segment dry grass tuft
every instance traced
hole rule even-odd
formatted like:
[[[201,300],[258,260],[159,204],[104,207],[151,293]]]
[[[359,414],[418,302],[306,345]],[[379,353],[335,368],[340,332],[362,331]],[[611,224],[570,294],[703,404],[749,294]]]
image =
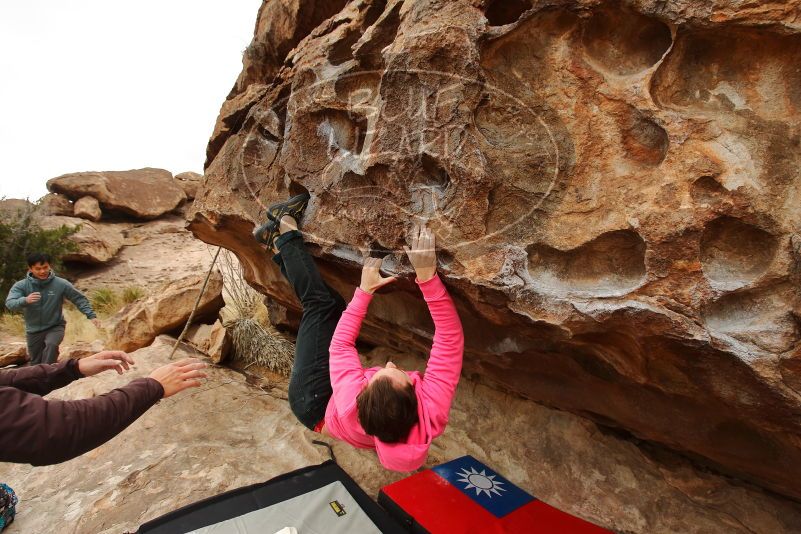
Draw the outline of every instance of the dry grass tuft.
[[[278,333],[263,326],[253,318],[240,318],[227,327],[231,330],[232,340],[236,357],[250,364],[254,363],[265,367],[274,372],[283,376],[289,376],[294,359],[294,344],[284,338]]]
[[[91,342],[97,339],[106,341],[107,337],[104,331],[97,328],[76,308],[70,304],[63,307],[63,313],[67,324],[64,341],[62,343],[62,347],[71,345],[77,342]]]
[[[146,294],[145,290],[138,286],[129,286],[124,288],[122,292],[121,299],[124,304],[129,304],[143,298]]]
[[[12,337],[16,338],[21,337],[25,337],[25,328],[24,319],[21,314],[4,313],[0,315],[0,335],[4,337]]]
[[[221,254],[221,270],[224,280],[226,307],[220,312],[224,325],[231,332],[234,357],[247,363],[261,365],[278,374],[289,376],[294,359],[294,344],[280,335],[266,320],[267,315],[262,296],[246,283],[240,266],[228,250]]]
[[[122,301],[114,290],[107,288],[99,288],[94,290],[93,290],[89,298],[96,313],[104,315],[112,315],[122,307]]]

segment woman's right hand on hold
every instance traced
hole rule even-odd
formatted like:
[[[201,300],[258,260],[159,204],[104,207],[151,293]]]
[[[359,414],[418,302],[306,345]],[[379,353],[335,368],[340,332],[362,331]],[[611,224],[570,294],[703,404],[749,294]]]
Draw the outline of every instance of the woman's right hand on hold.
[[[414,228],[412,232],[411,247],[403,247],[416,273],[417,279],[421,282],[425,282],[431,279],[435,274],[437,264],[435,246],[435,238],[433,232],[423,224]]]

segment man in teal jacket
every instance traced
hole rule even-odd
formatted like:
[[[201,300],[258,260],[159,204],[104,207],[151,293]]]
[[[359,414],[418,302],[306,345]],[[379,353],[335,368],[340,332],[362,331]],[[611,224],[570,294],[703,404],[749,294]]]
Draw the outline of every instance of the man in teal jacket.
[[[22,310],[24,315],[28,350],[31,365],[42,363],[52,364],[57,361],[59,346],[64,337],[66,321],[63,316],[62,307],[65,298],[69,300],[99,328],[100,323],[88,299],[68,281],[55,275],[50,268],[51,258],[48,254],[35,253],[28,256],[27,261],[29,269],[26,278],[15,283],[12,287],[6,300],[6,307],[12,311]]]

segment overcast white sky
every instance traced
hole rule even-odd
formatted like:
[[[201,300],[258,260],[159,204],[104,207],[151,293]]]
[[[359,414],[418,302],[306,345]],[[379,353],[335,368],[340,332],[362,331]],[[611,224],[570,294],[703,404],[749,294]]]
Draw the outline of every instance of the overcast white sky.
[[[45,180],[63,173],[96,170],[123,170],[148,166],[164,168],[174,173],[186,171],[202,172],[206,145],[221,105],[241,70],[241,54],[251,40],[261,0],[139,0],[133,3],[105,0],[1,0],[0,11],[0,197],[37,199],[46,193]]]

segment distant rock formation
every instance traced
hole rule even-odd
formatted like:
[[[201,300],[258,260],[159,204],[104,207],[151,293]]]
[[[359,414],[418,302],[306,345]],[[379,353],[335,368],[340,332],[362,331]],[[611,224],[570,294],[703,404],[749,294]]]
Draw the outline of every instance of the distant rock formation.
[[[299,309],[289,287],[249,235],[270,202],[304,189],[313,194],[303,231],[328,280],[348,297],[358,279],[360,249],[390,252],[389,270],[410,274],[401,250],[414,220],[427,220],[438,236],[441,273],[457,302],[467,335],[465,374],[531,399],[577,413],[706,460],[709,465],[801,499],[801,258],[797,244],[801,230],[801,3],[797,1],[760,3],[635,0],[625,2],[502,0],[366,0],[358,2],[277,0],[263,3],[242,72],[222,108],[208,148],[204,181],[189,217],[197,237],[235,251],[253,285],[289,309]],[[375,300],[363,332],[365,341],[425,351],[432,338],[428,313],[410,279]]]
[[[52,192],[42,197],[35,205],[25,199],[0,199],[0,213],[10,217],[22,211],[32,211],[40,226],[46,229],[54,229],[64,225],[71,227],[81,226],[79,232],[69,238],[77,245],[78,250],[63,257],[67,261],[94,264],[110,262],[124,244],[124,231],[133,225],[140,225],[154,219],[169,219],[182,214],[186,207],[186,201],[193,198],[198,186],[202,181],[202,175],[191,172],[180,173],[174,177],[169,171],[150,168],[129,171],[83,172],[66,174],[47,181],[48,187]]]
[[[74,214],[77,217],[84,218],[93,221],[98,221],[102,218],[102,213],[98,200],[91,196],[84,196],[75,201],[73,208]]]
[[[139,219],[153,219],[172,211],[182,203],[186,197],[182,187],[177,183],[170,172],[162,169],[145,168],[136,170],[124,171],[84,172],[67,174],[48,180],[47,187],[51,192],[63,194],[73,200],[88,196],[94,197],[99,203],[103,210],[124,214]]]
[[[175,175],[175,179],[184,191],[187,199],[191,200],[195,198],[198,188],[201,184],[203,176],[200,174],[192,172],[183,172]]]
[[[66,216],[71,217],[74,213],[73,203],[66,196],[53,193],[49,193],[38,200],[37,213],[42,216]]]
[[[123,245],[123,224],[105,224],[75,217],[53,216],[48,216],[40,218],[39,223],[43,229],[56,229],[62,226],[73,228],[78,227],[78,231],[68,238],[78,246],[75,252],[66,253],[61,259],[65,261],[93,264],[105,263],[112,259]]]

